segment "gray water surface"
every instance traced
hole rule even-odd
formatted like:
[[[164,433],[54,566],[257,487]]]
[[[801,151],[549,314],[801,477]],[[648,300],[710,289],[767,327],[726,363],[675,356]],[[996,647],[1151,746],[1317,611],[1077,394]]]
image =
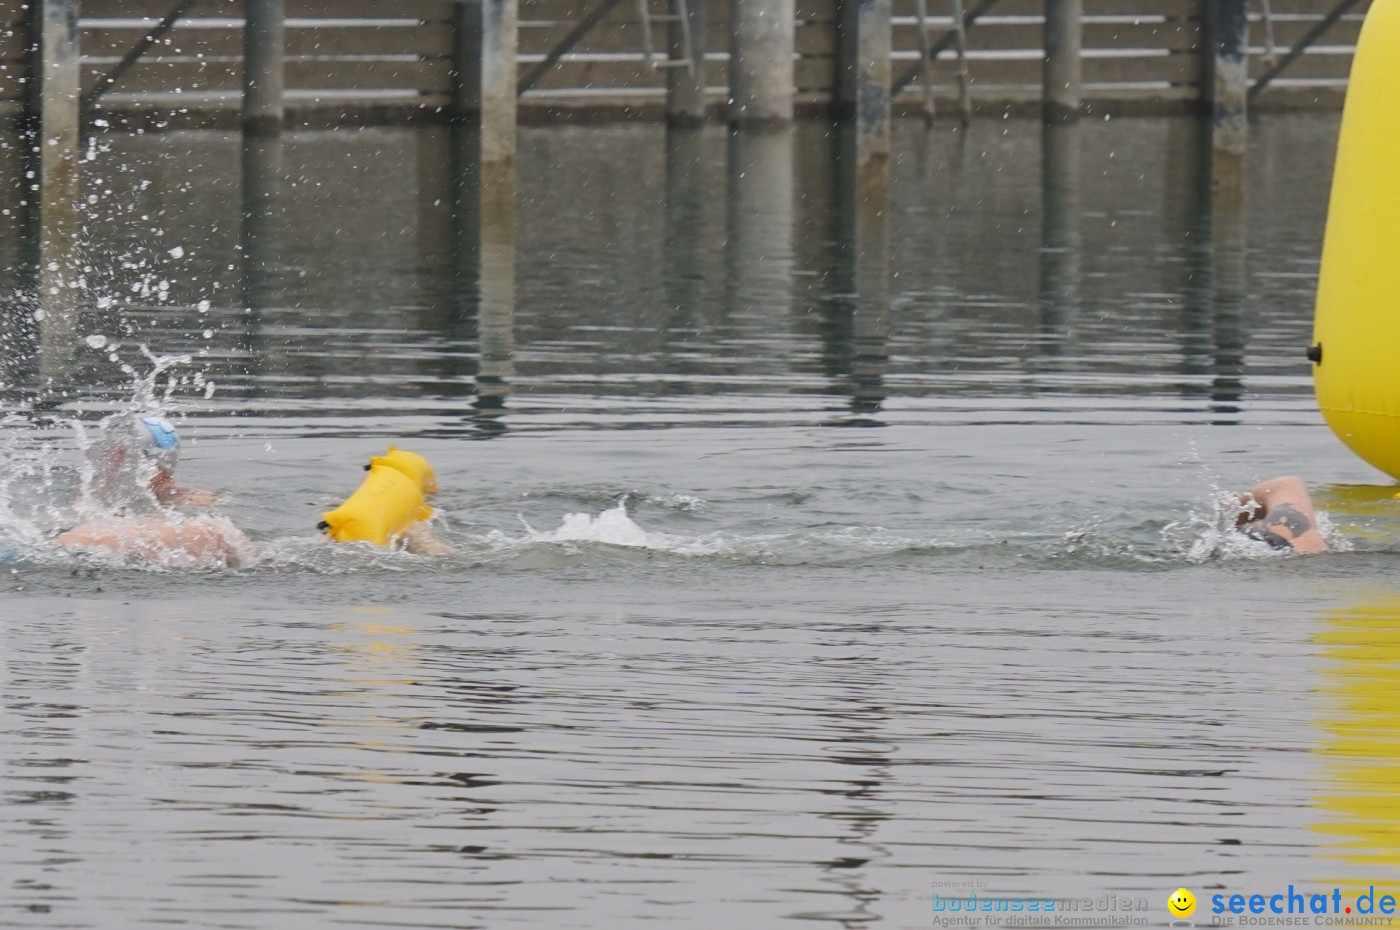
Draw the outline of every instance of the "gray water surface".
[[[494,301],[454,201],[454,137],[443,129],[289,133],[277,152],[243,152],[238,135],[194,132],[101,137],[90,167],[86,302],[66,375],[44,381],[15,239],[5,243],[19,297],[10,302],[6,372],[0,584],[0,926],[322,927],[933,926],[932,893],[975,879],[991,894],[1148,901],[1147,924],[1167,924],[1166,896],[1191,887],[1208,922],[1209,895],[1400,885],[1389,798],[1396,771],[1400,506],[1387,479],[1352,457],[1321,423],[1305,360],[1337,117],[1295,113],[1252,126],[1246,213],[1210,215],[1193,124],[1169,119],[1092,121],[1051,138],[1035,122],[982,120],[966,132],[899,125],[887,276],[870,277],[870,245],[838,193],[834,134],[820,124],[753,138],[635,126],[523,129],[514,301]],[[142,343],[155,355],[189,353],[166,404],[186,440],[181,480],[218,491],[259,552],[246,569],[196,572],[119,565],[53,548],[78,482],[77,420],[91,422],[129,397]],[[458,552],[443,559],[324,542],[314,527],[390,441],[426,455],[439,471],[438,531]],[[1283,557],[1223,531],[1222,496],[1287,471],[1306,476],[1330,520],[1337,552]],[[272,177],[281,190],[249,218],[244,180]]]

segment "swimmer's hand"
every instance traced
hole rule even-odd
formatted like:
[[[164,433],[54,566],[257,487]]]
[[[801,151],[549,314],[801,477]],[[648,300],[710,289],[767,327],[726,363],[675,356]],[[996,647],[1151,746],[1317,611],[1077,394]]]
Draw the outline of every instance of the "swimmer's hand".
[[[215,493],[207,490],[191,488],[179,488],[174,491],[172,498],[160,502],[177,506],[210,507],[225,503],[223,499],[219,498]]]
[[[151,488],[159,503],[166,506],[210,507],[223,503],[216,494],[208,490],[176,486],[174,479],[168,472],[161,471],[152,479]]]
[[[454,550],[436,537],[427,523],[420,522],[412,525],[399,537],[400,543],[405,550],[416,555],[433,556],[446,556],[454,554]]]

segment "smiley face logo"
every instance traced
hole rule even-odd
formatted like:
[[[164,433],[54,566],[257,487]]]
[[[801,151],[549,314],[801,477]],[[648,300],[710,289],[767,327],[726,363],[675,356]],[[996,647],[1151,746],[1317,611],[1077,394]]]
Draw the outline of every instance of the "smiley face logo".
[[[1185,918],[1193,914],[1196,907],[1196,901],[1194,895],[1188,890],[1183,887],[1174,891],[1168,899],[1168,908],[1173,917],[1180,918]]]

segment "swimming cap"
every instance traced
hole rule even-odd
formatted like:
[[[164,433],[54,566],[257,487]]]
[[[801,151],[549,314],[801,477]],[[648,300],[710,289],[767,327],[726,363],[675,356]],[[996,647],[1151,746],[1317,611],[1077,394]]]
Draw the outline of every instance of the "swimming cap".
[[[117,499],[128,497],[134,491],[144,491],[153,475],[146,469],[150,467],[172,474],[177,465],[180,445],[177,431],[169,421],[156,414],[122,414],[110,415],[99,422],[97,438],[88,446],[85,454],[93,469],[94,489],[101,497]]]
[[[143,451],[160,469],[172,473],[178,462],[180,440],[174,427],[166,418],[151,415],[139,417],[138,422],[145,430],[149,440]]]

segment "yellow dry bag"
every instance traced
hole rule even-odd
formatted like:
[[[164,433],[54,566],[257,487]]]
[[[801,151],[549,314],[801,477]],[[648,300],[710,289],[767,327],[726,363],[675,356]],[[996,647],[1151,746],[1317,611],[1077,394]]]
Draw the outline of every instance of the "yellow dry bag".
[[[422,456],[390,446],[386,455],[371,458],[371,465],[386,465],[399,471],[414,481],[425,496],[437,492],[437,486],[435,474],[430,464]]]
[[[321,526],[336,542],[367,541],[379,546],[385,546],[415,523],[428,518],[433,511],[424,503],[424,495],[436,490],[435,476],[429,464],[420,456],[390,447],[388,455],[372,458],[365,479],[353,494],[337,508],[323,514]]]
[[[1310,349],[1319,408],[1335,434],[1362,459],[1400,480],[1400,292],[1400,52],[1400,0],[1374,0],[1364,23],[1352,67],[1338,145],[1319,280],[1313,345]]]

